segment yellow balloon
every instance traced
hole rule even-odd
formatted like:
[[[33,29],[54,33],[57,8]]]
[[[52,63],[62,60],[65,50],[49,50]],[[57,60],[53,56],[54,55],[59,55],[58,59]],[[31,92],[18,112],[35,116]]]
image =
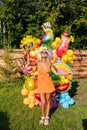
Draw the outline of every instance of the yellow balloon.
[[[68,83],[69,81],[70,80],[66,79],[65,78],[64,83]]]
[[[55,41],[54,41],[51,46],[54,48],[56,48],[56,47],[58,43]]]
[[[29,103],[29,98],[24,98],[23,103],[26,105],[30,104]]]
[[[34,108],[34,103],[29,103],[29,108]]]
[[[24,96],[28,95],[28,90],[24,88],[24,89],[21,90],[21,94]]]
[[[32,96],[34,96],[34,90],[32,90],[28,93]]]
[[[71,61],[69,61],[70,64],[74,64],[73,63],[72,59]]]
[[[66,55],[72,57],[74,52],[72,51],[74,50],[67,50]]]
[[[72,61],[73,59],[73,57],[68,57],[68,61]]]
[[[39,103],[39,102],[36,98],[34,105],[38,105]]]
[[[63,55],[61,60],[66,63],[68,60],[68,56],[67,55]]]
[[[55,40],[55,42],[59,43],[60,42],[60,38],[58,37],[56,37]]]
[[[25,88],[29,90],[33,90],[34,88],[34,80],[33,79],[29,77],[29,79],[28,77],[25,81]]]
[[[73,56],[73,60],[77,59],[76,58],[74,54]]]

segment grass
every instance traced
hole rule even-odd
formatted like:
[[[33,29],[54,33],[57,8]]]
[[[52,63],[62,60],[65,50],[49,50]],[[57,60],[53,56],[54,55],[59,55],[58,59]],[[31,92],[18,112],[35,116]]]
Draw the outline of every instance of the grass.
[[[75,102],[75,104],[66,109],[62,108],[61,104],[56,110],[52,109],[51,112],[51,116],[50,125],[48,126],[39,125],[39,122],[38,124],[41,115],[41,111],[39,106],[37,106],[32,109],[29,108],[23,104],[23,100],[24,98],[21,94],[22,84],[23,86],[23,81],[21,80],[19,80],[13,83],[8,84],[4,83],[0,83],[0,130],[87,130],[87,79],[75,79],[77,80],[73,81],[73,86],[71,92],[70,90],[70,95],[74,98]]]

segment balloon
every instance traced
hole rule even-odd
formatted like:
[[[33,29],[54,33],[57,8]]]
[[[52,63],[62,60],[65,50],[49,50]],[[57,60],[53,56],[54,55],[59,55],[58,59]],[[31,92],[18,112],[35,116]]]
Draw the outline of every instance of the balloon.
[[[61,60],[66,63],[68,60],[68,56],[67,55],[63,55]]]
[[[59,104],[57,103],[59,102],[52,102],[51,105],[52,108],[55,109],[57,108]]]
[[[60,76],[56,75],[55,75],[51,70],[50,75],[53,81],[54,80],[60,80]]]
[[[24,88],[24,89],[21,90],[21,94],[24,96],[28,95],[28,90]]]
[[[40,94],[35,94],[36,100],[37,98],[40,102],[41,101]]]
[[[65,83],[62,85],[58,84],[58,86],[56,86],[56,91],[57,89],[61,92],[64,92],[70,89],[70,83]]]
[[[60,93],[59,96],[60,99],[65,98],[65,93]]]
[[[71,98],[68,94],[65,98],[68,102]]]
[[[40,100],[39,103],[40,108],[42,104]]]
[[[63,98],[61,99],[59,99],[59,103],[61,103],[61,104],[65,102],[65,99]]]
[[[29,93],[29,95],[34,96],[34,90],[31,90]]]
[[[23,103],[26,105],[30,104],[29,103],[29,99],[28,98],[24,98]]]
[[[62,103],[62,105],[63,108],[68,108],[69,106],[70,105],[66,102]]]
[[[27,78],[25,81],[25,88],[29,90],[33,90],[34,88],[34,80],[31,78]]]
[[[29,50],[35,50],[40,44],[40,40],[30,35],[25,36],[27,37],[23,37],[23,40],[22,38],[20,47],[23,51],[27,51],[26,50],[25,46],[28,45]]]
[[[57,72],[66,73],[71,72],[72,73],[71,68],[66,64],[62,62],[59,61],[53,64],[57,70]],[[72,77],[72,74],[69,75],[67,75],[71,81]]]
[[[57,56],[61,58],[66,52],[68,49],[70,41],[69,37],[66,36],[68,35],[63,34],[63,35],[60,42],[57,46],[56,51]]]
[[[68,105],[72,105],[76,102],[73,101],[75,100],[71,98],[68,102],[70,104]]]
[[[42,44],[50,44],[52,42],[53,38],[51,35],[45,34],[44,35],[41,40]]]
[[[66,55],[70,57],[72,57],[74,53],[72,50],[67,50]]]
[[[39,103],[39,102],[36,98],[35,101],[34,105],[38,105]]]
[[[25,64],[24,64],[22,68],[22,70],[24,74],[28,74],[32,73],[32,69],[31,65]]]
[[[29,108],[34,108],[34,103],[29,103]]]

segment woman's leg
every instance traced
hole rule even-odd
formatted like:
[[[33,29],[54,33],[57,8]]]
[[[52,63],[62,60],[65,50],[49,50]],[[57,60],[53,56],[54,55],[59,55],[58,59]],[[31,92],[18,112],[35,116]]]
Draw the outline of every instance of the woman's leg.
[[[41,93],[43,94],[40,94],[41,101],[41,105],[42,117],[45,117],[45,111],[46,99],[45,94]]]
[[[50,100],[51,94],[49,93],[47,94],[46,95],[46,104],[47,102],[46,107],[46,117],[49,117],[50,107]]]

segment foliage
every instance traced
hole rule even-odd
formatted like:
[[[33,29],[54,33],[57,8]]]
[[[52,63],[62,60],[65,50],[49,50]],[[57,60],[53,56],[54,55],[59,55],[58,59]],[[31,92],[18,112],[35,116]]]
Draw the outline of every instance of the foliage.
[[[13,56],[12,52],[11,54],[12,50],[4,50],[4,54],[2,58],[4,60],[5,64],[4,66],[0,66],[0,74],[2,75],[3,79],[4,80],[8,83],[13,82],[16,78],[17,77],[16,74],[18,70],[17,66],[16,68],[16,63],[13,62]]]
[[[42,23],[49,21],[52,25],[52,27],[54,34],[55,37],[59,36],[59,38],[64,30],[66,30],[67,31],[75,37],[75,41],[72,45],[71,43],[71,48],[82,49],[87,49],[87,39],[86,35],[87,31],[87,4],[86,0],[71,0],[73,1],[67,0],[43,0],[0,0],[3,2],[0,5],[1,13],[0,11],[1,29],[1,40],[0,47],[4,46],[3,45],[4,38],[7,39],[8,42],[6,43],[12,46],[19,47],[21,38],[24,36],[28,35],[32,35],[38,38],[41,38],[43,34],[41,27]]]

